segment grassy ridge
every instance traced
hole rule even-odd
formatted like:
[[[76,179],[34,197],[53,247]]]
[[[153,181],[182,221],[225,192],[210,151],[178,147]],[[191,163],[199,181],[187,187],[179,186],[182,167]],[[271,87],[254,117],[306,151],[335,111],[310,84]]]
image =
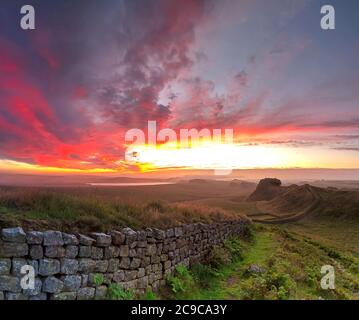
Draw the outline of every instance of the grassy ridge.
[[[127,201],[120,197],[113,196],[114,190],[101,189],[100,193],[96,193],[89,189],[80,190],[76,189],[72,192],[68,189],[33,189],[10,188],[0,190],[0,227],[21,225],[28,229],[54,228],[66,231],[106,231],[110,229],[126,226],[137,228],[153,226],[154,227],[165,228],[179,224],[195,222],[210,222],[239,218],[241,215],[218,208],[209,208],[205,206],[175,203],[171,204],[165,201],[157,200]]]

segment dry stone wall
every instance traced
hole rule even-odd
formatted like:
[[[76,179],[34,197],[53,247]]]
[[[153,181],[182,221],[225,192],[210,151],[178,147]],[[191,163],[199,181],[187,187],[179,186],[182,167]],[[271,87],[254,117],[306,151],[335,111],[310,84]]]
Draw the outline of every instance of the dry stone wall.
[[[118,283],[125,291],[130,289],[140,294],[150,288],[155,292],[165,283],[168,275],[173,274],[177,265],[182,264],[188,266],[203,259],[214,246],[223,244],[226,238],[243,233],[247,227],[248,222],[244,220],[237,220],[211,224],[195,223],[164,230],[152,228],[136,231],[126,227],[120,231],[113,231],[108,234],[102,233],[92,233],[88,235],[78,234],[69,234],[58,231],[34,231],[24,232],[22,228],[9,228],[1,230],[0,245],[0,300],[29,300],[68,299],[72,300],[105,299],[107,295],[107,291],[109,283]],[[36,276],[34,289],[22,289],[21,280],[25,276],[20,272],[24,265],[32,266]],[[97,275],[102,273],[103,283],[99,284],[96,280]]]

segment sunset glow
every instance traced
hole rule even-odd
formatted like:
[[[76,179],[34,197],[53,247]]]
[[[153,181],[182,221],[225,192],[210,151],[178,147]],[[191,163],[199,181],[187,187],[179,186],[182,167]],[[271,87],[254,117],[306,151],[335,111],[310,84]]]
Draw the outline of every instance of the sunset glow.
[[[319,28],[319,5],[311,1],[227,1],[220,3],[202,0],[140,2],[110,0],[94,6],[84,6],[76,1],[71,9],[77,16],[76,20],[63,2],[41,3],[35,31],[27,32],[11,26],[18,13],[18,1],[8,2],[5,7],[9,13],[0,20],[0,172],[70,173],[132,173],[149,171],[199,169],[294,168],[359,168],[358,55],[357,35],[346,24],[355,11],[336,2],[340,24],[334,32],[325,32]],[[148,121],[157,121],[158,130],[168,128],[177,133],[184,129],[233,129],[233,143],[193,144],[191,148],[179,148],[177,144],[159,143],[155,146],[132,146],[125,141],[126,132],[134,128],[143,129],[145,139],[149,138],[146,129]],[[137,155],[132,160],[125,157],[135,151]]]

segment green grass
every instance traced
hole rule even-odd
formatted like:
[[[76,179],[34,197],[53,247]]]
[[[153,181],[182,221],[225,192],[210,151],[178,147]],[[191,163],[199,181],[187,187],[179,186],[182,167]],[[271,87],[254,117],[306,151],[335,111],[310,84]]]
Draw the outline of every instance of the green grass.
[[[179,299],[322,299],[359,299],[358,294],[359,286],[358,259],[336,251],[332,248],[312,241],[277,227],[266,227],[258,226],[254,229],[252,241],[236,240],[224,250],[231,252],[232,257],[226,265],[223,261],[218,264],[198,265],[187,271],[185,278],[180,274],[175,275],[176,281],[181,283],[181,290],[171,290],[170,298]],[[321,267],[327,264],[333,265],[336,273],[336,290],[323,290],[320,286],[320,280],[323,275],[320,273]],[[262,269],[261,273],[248,272],[249,265],[256,265]],[[241,252],[233,258],[233,252]],[[216,255],[211,257],[216,260]]]
[[[110,300],[132,300],[135,298],[135,294],[134,293],[132,290],[124,290],[119,284],[115,283],[112,283],[108,286],[107,297]]]

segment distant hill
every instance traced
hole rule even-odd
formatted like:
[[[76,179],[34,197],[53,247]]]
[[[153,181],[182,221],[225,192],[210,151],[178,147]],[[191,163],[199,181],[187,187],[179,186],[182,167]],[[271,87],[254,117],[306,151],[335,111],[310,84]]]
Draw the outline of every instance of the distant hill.
[[[299,185],[282,186],[278,179],[269,179],[268,178],[260,181],[255,191],[248,197],[248,201],[255,201],[259,212],[251,215],[252,220],[269,223],[279,223],[296,221],[308,216],[325,216],[355,219],[359,219],[359,191],[340,190],[332,187],[325,188],[315,187],[308,184],[297,186]]]

